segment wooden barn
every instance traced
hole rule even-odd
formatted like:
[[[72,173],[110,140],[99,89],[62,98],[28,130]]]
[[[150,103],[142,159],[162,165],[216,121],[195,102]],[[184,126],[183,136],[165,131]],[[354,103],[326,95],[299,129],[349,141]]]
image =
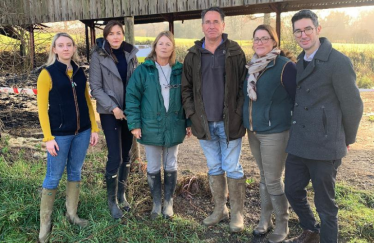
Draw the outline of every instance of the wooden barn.
[[[86,28],[86,34],[87,50],[95,41],[95,26],[98,22],[102,23],[112,19],[117,19],[123,21],[126,26],[126,38],[129,42],[133,42],[133,25],[138,24],[162,22],[166,21],[169,22],[169,28],[173,33],[174,29],[174,21],[181,21],[200,18],[201,11],[212,6],[218,6],[222,8],[227,16],[243,15],[259,13],[276,13],[276,30],[280,36],[281,13],[291,11],[296,11],[302,9],[323,9],[334,8],[367,6],[374,5],[374,0],[3,0],[0,4],[0,25],[4,27],[0,29],[0,34],[14,38],[18,38],[12,31],[12,26],[21,26],[31,33],[30,38],[31,45],[33,45],[33,33],[34,29],[42,27],[42,23],[79,20],[85,24]]]

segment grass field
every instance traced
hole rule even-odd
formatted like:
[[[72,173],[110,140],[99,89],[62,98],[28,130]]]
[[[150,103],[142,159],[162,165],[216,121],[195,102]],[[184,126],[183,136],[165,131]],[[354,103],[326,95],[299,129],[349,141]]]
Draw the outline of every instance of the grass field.
[[[150,199],[145,175],[139,174],[132,174],[129,188],[129,200],[132,206],[132,211],[121,221],[112,220],[107,209],[106,192],[103,183],[103,174],[106,152],[105,150],[94,151],[90,150],[83,169],[83,182],[78,213],[82,217],[90,220],[90,225],[83,229],[68,223],[64,216],[65,190],[66,176],[61,180],[54,207],[51,242],[163,242],[228,242],[228,237],[232,237],[227,232],[227,238],[207,238],[206,235],[211,231],[212,235],[227,231],[224,224],[209,228],[203,226],[193,218],[188,216],[183,217],[178,215],[171,221],[161,219],[154,221],[148,219]],[[39,210],[40,198],[39,194],[45,171],[45,160],[33,158],[33,153],[42,151],[41,145],[36,144],[35,149],[19,150],[9,148],[8,137],[3,137],[0,143],[0,202],[0,242],[35,242],[38,236],[39,224]],[[374,192],[359,191],[344,184],[337,184],[337,202],[339,206],[340,242],[364,243],[374,242]],[[235,242],[249,242],[252,236],[251,231],[253,225],[247,225],[247,229],[243,233],[235,235]],[[290,223],[296,226],[297,220],[295,214],[291,214]],[[301,229],[298,227],[290,229],[294,232]]]

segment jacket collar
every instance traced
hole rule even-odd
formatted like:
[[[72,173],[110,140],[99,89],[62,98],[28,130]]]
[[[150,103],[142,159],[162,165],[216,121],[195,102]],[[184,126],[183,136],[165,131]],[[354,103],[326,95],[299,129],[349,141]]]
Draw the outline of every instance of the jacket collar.
[[[324,62],[328,61],[328,59],[331,53],[332,49],[332,45],[328,40],[327,38],[320,38],[321,45],[320,46],[312,61],[308,64],[308,65],[304,70],[303,58],[305,54],[304,50],[298,57],[298,61],[296,65],[297,73],[297,83],[301,82],[303,80],[309,76],[314,70],[316,65],[316,60]]]
[[[150,67],[157,68],[154,61],[152,60],[148,60],[150,59],[146,60],[145,61],[142,65],[144,65],[148,67]],[[172,67],[172,71],[181,70],[182,70],[182,64],[177,61],[176,62]]]
[[[315,59],[323,61],[327,61],[332,50],[332,45],[330,41],[326,38],[324,37],[320,37],[322,38],[319,38],[321,44],[316,53],[314,57],[314,61]],[[305,53],[305,51],[302,51],[298,57],[298,60],[303,60]]]
[[[61,62],[56,59],[56,60],[53,65],[59,70],[65,73],[67,73],[67,69],[68,69],[67,65]],[[72,59],[71,61],[71,65],[73,68],[73,74],[74,74],[78,71],[79,67]]]
[[[228,38],[228,34],[224,33],[222,35],[223,42],[222,45],[225,45],[225,49],[226,49],[229,55],[233,55],[237,54],[241,52],[241,49],[239,45],[235,42],[229,39]],[[191,47],[188,51],[196,54],[200,54],[202,49],[202,45],[205,40],[205,37],[200,40],[196,41],[195,40],[195,45]]]

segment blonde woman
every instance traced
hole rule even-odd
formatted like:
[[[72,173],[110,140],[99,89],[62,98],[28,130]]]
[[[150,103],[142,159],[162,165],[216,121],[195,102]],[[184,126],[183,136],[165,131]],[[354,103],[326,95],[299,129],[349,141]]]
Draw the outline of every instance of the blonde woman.
[[[39,241],[44,242],[48,241],[51,227],[51,216],[57,188],[66,166],[67,173],[66,202],[66,218],[72,223],[83,227],[87,225],[89,221],[79,218],[77,215],[81,176],[81,171],[89,144],[96,145],[98,138],[98,127],[96,123],[93,109],[88,91],[87,80],[83,70],[73,61],[77,59],[77,48],[74,41],[71,36],[65,33],[58,33],[53,38],[47,63],[47,67],[43,69],[38,78],[37,85],[38,96],[37,98],[39,118],[44,137],[43,141],[46,142],[47,156],[47,170],[43,185],[40,209],[40,226]]]
[[[127,87],[126,104],[126,113],[129,129],[139,142],[144,145],[147,159],[147,168],[148,182],[153,200],[153,207],[150,218],[154,219],[161,215],[161,210],[164,218],[169,218],[173,216],[173,195],[175,190],[177,179],[177,166],[178,144],[182,143],[186,135],[191,136],[190,129],[187,129],[187,123],[181,101],[181,84],[182,64],[176,61],[174,35],[169,31],[164,31],[158,35],[152,45],[152,50],[145,62],[136,69]],[[162,198],[161,171],[161,162],[163,162],[164,174],[164,201],[163,212],[161,202]]]

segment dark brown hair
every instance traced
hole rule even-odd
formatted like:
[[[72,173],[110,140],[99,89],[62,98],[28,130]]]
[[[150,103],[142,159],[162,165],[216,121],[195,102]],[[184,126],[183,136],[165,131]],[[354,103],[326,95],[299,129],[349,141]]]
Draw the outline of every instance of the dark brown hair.
[[[271,38],[272,39],[276,42],[276,46],[273,46],[273,48],[275,47],[279,48],[279,38],[274,28],[269,25],[260,25],[254,30],[253,35],[254,38],[256,31],[260,30],[264,30],[267,31]],[[281,48],[281,52],[280,55],[289,58],[291,61],[296,62],[296,59],[292,52],[291,52],[287,50],[282,50]]]
[[[103,34],[105,41],[106,39],[109,34],[111,30],[114,26],[118,26],[120,27],[123,34],[124,36],[125,32],[124,34],[124,29],[122,23],[116,20],[110,20],[106,25],[103,30]]]

